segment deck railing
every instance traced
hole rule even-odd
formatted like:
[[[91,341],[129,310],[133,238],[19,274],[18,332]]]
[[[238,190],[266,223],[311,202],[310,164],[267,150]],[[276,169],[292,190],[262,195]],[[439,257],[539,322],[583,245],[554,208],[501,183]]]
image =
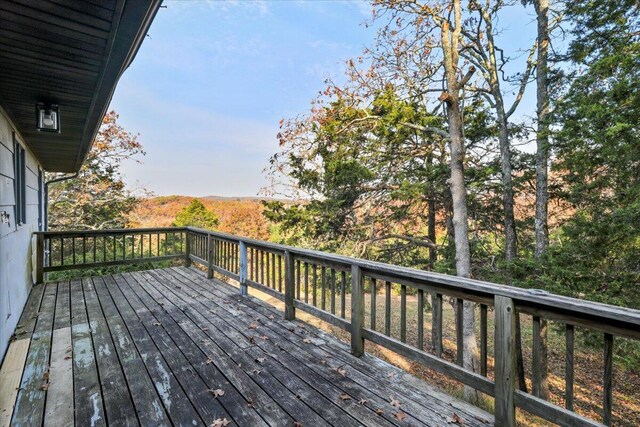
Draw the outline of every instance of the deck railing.
[[[190,227],[180,228],[113,230],[78,232],[37,232],[36,261],[37,276],[41,282],[43,273],[73,268],[86,268],[180,258],[206,267],[208,279],[216,272],[239,282],[241,295],[246,295],[250,286],[285,302],[285,319],[294,320],[297,310],[304,311],[350,333],[352,354],[363,355],[366,339],[495,398],[495,425],[514,426],[516,407],[547,420],[564,426],[598,426],[611,424],[613,399],[613,337],[640,340],[640,311],[555,295],[543,291],[523,289],[277,244]],[[602,373],[602,408],[600,421],[586,418],[574,412],[574,339],[576,326],[601,334],[604,346]],[[563,325],[566,339],[564,408],[541,398],[542,384],[547,378],[540,352],[547,320]],[[516,386],[516,315],[531,315],[533,327],[532,393],[521,392]],[[465,302],[472,302],[479,313],[480,373],[463,368],[463,319]],[[443,317],[445,301],[452,302],[455,318],[455,355],[447,359],[443,333]],[[399,319],[393,315],[392,293],[397,290],[400,295]],[[431,300],[431,328],[425,328],[425,311]],[[407,328],[414,326],[415,321],[415,334],[407,334]],[[407,312],[415,313],[417,319],[407,319]],[[493,370],[489,364],[491,351],[494,359]],[[415,305],[416,311],[407,310],[408,304]]]

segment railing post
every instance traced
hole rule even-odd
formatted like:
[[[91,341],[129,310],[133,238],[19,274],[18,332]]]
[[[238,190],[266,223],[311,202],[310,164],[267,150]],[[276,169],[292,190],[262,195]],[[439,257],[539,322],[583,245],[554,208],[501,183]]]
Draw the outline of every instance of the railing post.
[[[40,284],[44,282],[44,258],[45,254],[44,235],[42,234],[36,234],[36,248],[35,283]]]
[[[358,357],[362,356],[364,353],[364,340],[362,332],[364,325],[364,292],[361,269],[356,265],[352,265],[351,272],[352,299],[351,302],[351,353]]]
[[[514,398],[516,374],[515,332],[516,316],[515,307],[512,298],[495,295],[495,426],[502,427],[516,427]]]
[[[191,245],[189,232],[188,228],[185,232],[185,241],[186,239],[185,246],[185,266],[187,267],[191,266],[191,261],[190,257],[191,249]]]
[[[207,234],[207,279],[211,279],[214,277],[213,266],[213,261],[214,257],[213,256],[214,244],[213,237],[211,234]]]
[[[289,251],[284,251],[285,277],[285,320],[295,320],[295,309],[294,304],[295,294],[294,263],[292,255]]]
[[[243,297],[244,296],[248,295],[247,279],[248,265],[247,248],[245,242],[239,241],[239,249],[240,255],[239,260],[239,270],[240,292]]]

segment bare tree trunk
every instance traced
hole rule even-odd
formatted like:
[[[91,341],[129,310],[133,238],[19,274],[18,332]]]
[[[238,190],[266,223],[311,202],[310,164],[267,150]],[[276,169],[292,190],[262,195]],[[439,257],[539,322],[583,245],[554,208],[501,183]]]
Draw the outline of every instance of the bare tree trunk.
[[[431,241],[435,243],[436,241],[436,208],[435,195],[432,194],[428,202],[428,207],[429,211],[428,216],[428,236]],[[429,266],[432,271],[434,269],[437,258],[437,253],[436,248],[429,248]]]
[[[536,78],[537,92],[536,175],[535,233],[536,242],[535,247],[535,257],[539,262],[548,249],[548,165],[549,131],[548,119],[549,109],[548,70],[549,28],[548,18],[549,0],[534,0],[533,2],[537,17],[537,39],[538,43],[537,60],[537,74]],[[547,324],[542,318],[540,332],[540,361],[541,383],[539,387],[539,397],[548,400],[549,396],[548,379],[547,373],[548,369]]]
[[[464,179],[464,146],[463,123],[459,92],[474,71],[473,67],[463,79],[459,80],[457,75],[459,52],[458,48],[462,19],[460,0],[454,0],[452,3],[454,15],[453,29],[448,21],[441,23],[442,45],[447,92],[440,97],[446,102],[450,149],[451,153],[451,174],[449,182],[453,205],[453,225],[455,238],[456,264],[457,275],[463,277],[470,277],[471,271],[470,251],[468,234],[467,194]],[[473,302],[465,301],[463,312],[463,368],[476,372],[478,367],[478,350],[475,332],[475,315]],[[478,393],[472,388],[465,385],[464,392],[465,399],[474,402],[478,402]]]

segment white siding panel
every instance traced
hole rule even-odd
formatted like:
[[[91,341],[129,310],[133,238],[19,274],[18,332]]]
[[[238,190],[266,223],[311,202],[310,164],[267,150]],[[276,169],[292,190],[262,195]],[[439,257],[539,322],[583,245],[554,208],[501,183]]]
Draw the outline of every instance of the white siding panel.
[[[0,145],[0,174],[7,177],[12,178],[14,177],[13,154],[8,148],[1,144]]]
[[[0,176],[0,205],[5,206],[15,206],[15,196],[14,181],[12,178],[8,178],[4,176]]]

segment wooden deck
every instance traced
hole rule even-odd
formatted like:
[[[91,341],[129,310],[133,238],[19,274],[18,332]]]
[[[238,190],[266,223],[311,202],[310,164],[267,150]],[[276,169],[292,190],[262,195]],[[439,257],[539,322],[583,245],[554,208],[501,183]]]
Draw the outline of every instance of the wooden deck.
[[[369,355],[357,358],[350,354],[348,345],[323,332],[300,321],[284,321],[282,312],[253,297],[240,297],[237,288],[217,280],[209,280],[195,268],[178,267],[40,285],[34,287],[0,373],[0,425],[88,426],[93,425],[184,425],[295,426],[386,426],[390,425],[435,426],[458,425],[470,426],[493,425],[493,418],[489,414],[438,391],[405,372]]]

